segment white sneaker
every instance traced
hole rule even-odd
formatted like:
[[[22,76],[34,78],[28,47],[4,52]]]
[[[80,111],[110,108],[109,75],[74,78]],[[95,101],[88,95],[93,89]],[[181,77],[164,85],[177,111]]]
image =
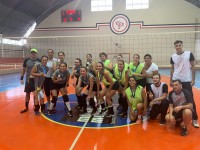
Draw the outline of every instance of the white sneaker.
[[[198,124],[197,120],[192,120],[192,123],[195,128],[199,128],[199,122]]]

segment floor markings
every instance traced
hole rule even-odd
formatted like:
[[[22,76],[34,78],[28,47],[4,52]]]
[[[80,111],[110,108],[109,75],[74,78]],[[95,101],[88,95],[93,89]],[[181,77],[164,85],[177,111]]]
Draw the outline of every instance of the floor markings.
[[[90,117],[86,117],[88,118],[84,120],[85,122],[83,126],[76,137],[71,146],[69,150],[73,150],[73,149],[77,142],[82,133],[85,128],[87,124],[90,119]]]

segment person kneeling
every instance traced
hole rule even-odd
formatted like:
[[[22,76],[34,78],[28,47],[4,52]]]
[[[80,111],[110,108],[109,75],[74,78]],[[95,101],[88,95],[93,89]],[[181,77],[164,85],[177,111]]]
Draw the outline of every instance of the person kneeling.
[[[139,85],[137,85],[137,81],[135,77],[134,76],[130,76],[129,79],[129,86],[126,90],[125,92],[129,107],[130,112],[129,115],[129,116],[131,123],[141,124],[142,122],[142,116],[144,116],[146,115],[147,105],[147,100],[146,93],[143,87]]]
[[[160,74],[157,74],[153,75],[153,84],[151,84],[149,94],[149,98],[151,101],[149,105],[151,109],[150,112],[150,119],[156,119],[160,113],[160,125],[164,125],[166,122],[165,117],[169,106],[169,102],[167,98],[168,94],[168,87],[166,83],[162,82],[160,82],[161,78]]]
[[[173,82],[172,80],[173,92],[172,90],[169,94],[169,112],[166,116],[166,120],[174,124],[174,122],[176,127],[180,126],[181,128],[180,136],[185,136],[188,134],[187,129],[188,124],[191,122],[192,118],[193,105],[192,104],[192,97],[189,91],[185,89],[182,88],[182,84],[180,80],[174,80]]]

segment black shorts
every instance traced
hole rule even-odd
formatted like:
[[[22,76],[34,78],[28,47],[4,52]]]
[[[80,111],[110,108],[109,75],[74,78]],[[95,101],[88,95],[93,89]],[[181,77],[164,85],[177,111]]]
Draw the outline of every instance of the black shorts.
[[[54,90],[60,90],[61,88],[65,88],[66,84],[67,83],[60,84],[54,83],[54,88],[53,86]]]
[[[118,90],[119,88],[119,82],[117,81],[116,80],[112,88],[110,89],[113,90]],[[110,85],[107,85],[106,88],[109,88]]]
[[[34,92],[32,91],[36,91],[35,90],[34,78],[29,78],[27,82],[26,80],[24,92],[29,93]]]
[[[141,79],[137,80],[137,84],[143,87],[143,89],[146,85],[146,78]]]
[[[94,83],[92,91],[95,92],[97,92],[97,83]],[[99,85],[99,89],[101,92],[102,88],[101,85]],[[90,86],[89,87],[88,85],[87,90],[89,90]]]
[[[50,96],[50,91],[53,90],[53,86],[54,88],[52,78],[48,77],[46,77],[44,83],[43,82],[45,93],[46,96]]]
[[[175,120],[182,119],[182,116],[183,110],[178,111],[177,113],[173,111],[172,115],[175,117]]]

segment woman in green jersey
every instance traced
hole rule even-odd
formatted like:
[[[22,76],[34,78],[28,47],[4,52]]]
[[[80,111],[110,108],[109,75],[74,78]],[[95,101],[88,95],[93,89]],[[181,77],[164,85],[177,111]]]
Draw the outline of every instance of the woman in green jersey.
[[[143,87],[137,84],[137,80],[136,80],[135,76],[130,76],[129,79],[129,86],[126,90],[125,92],[127,100],[128,100],[128,104],[130,109],[129,117],[131,122],[135,122],[135,120],[137,124],[141,124],[142,122],[142,116],[145,115],[146,115],[147,104],[147,100],[146,93]]]
[[[96,77],[97,81],[97,96],[101,103],[101,107],[102,109],[100,113],[101,114],[105,112],[106,111],[104,102],[103,98],[104,96],[106,97],[106,101],[108,105],[108,110],[106,116],[106,117],[110,117],[114,115],[113,105],[112,102],[111,98],[115,95],[119,88],[119,84],[115,78],[113,78],[113,75],[108,71],[104,68],[104,64],[102,62],[98,62],[97,65]],[[105,86],[104,87],[100,92],[99,87],[100,83],[101,83]]]
[[[128,84],[128,75],[129,73],[128,68],[125,67],[125,62],[122,60],[118,60],[118,64],[117,62],[118,67],[114,69],[114,76],[117,81],[118,81],[120,86],[119,87],[118,93],[119,95],[119,106],[121,103],[122,110],[117,114],[122,118],[126,118],[127,116],[127,112],[128,106],[127,101],[125,97],[125,89],[127,88]]]

